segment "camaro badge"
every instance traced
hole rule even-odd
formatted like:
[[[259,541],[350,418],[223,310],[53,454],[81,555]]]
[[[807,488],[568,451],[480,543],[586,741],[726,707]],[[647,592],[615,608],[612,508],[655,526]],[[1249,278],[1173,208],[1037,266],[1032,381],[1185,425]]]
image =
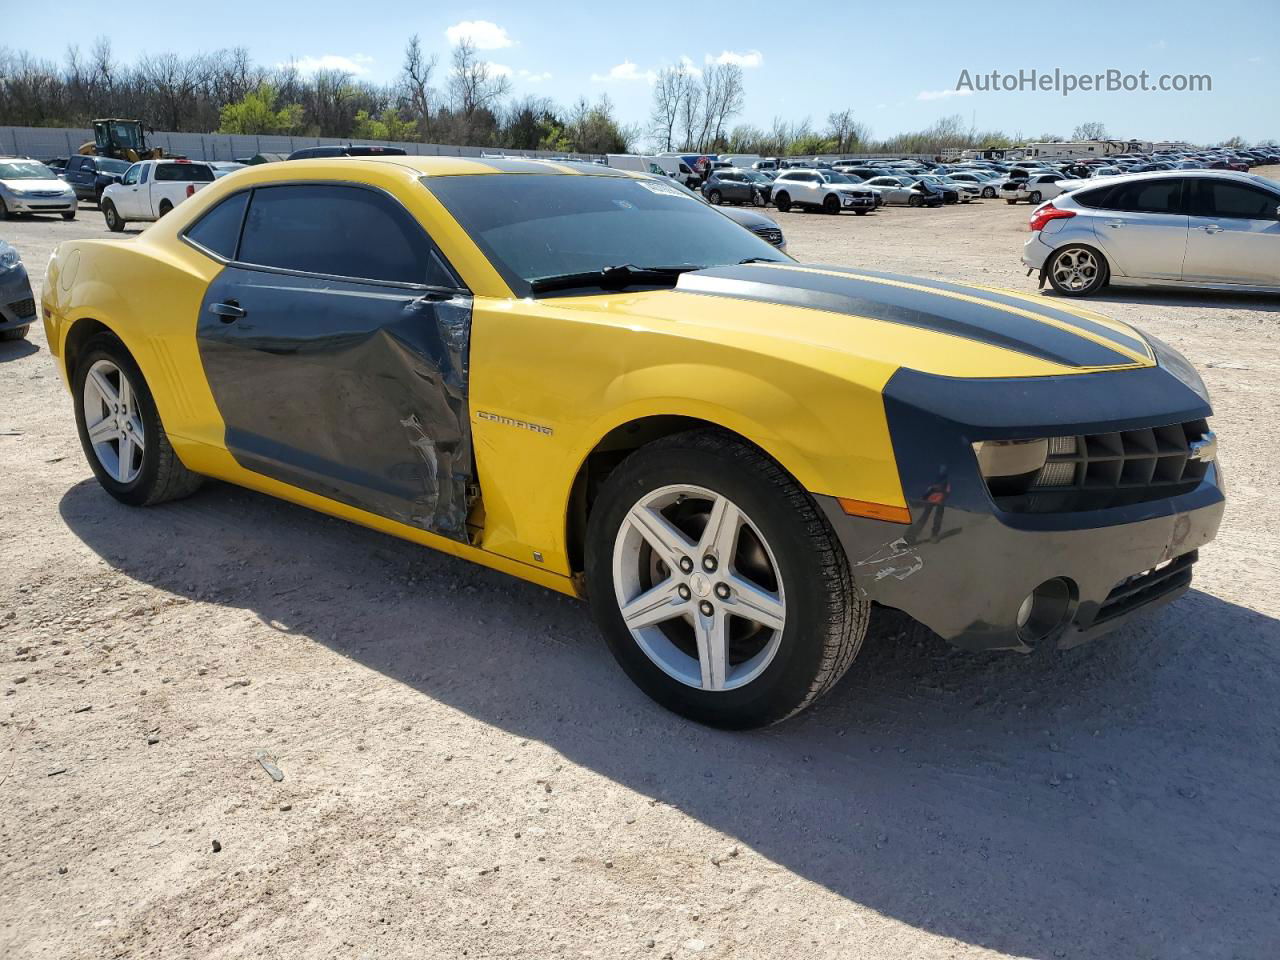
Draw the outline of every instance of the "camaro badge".
[[[484,411],[477,411],[476,416],[480,419],[527,430],[548,436],[553,435],[554,431],[551,427],[497,414]]]

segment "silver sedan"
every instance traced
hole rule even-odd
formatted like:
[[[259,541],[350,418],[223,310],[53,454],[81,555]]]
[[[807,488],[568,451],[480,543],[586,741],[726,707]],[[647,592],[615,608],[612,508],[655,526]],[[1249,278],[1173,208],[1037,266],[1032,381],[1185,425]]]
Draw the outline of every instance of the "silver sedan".
[[[75,218],[78,205],[78,200],[73,188],[42,163],[34,160],[17,158],[0,158],[0,221],[12,214],[58,213],[67,221]]]
[[[1022,261],[1063,296],[1088,296],[1109,284],[1132,285],[1190,286],[1223,290],[1280,293],[1280,183],[1252,174],[1221,171],[1180,170],[1108,177],[1064,194],[1036,208],[1030,221],[1031,235],[1024,245]]]

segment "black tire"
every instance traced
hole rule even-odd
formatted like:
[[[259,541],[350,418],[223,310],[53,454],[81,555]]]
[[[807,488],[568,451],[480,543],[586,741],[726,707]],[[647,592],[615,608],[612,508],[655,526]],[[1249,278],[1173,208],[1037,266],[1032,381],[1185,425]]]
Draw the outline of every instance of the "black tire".
[[[1054,291],[1060,295],[1070,297],[1084,297],[1092,295],[1105,287],[1109,279],[1109,264],[1101,252],[1094,248],[1081,244],[1069,244],[1051,253],[1045,265],[1046,276]],[[1060,280],[1055,269],[1063,258],[1077,256],[1085,253],[1094,260],[1095,268],[1086,272],[1087,282],[1082,286],[1072,287]]]
[[[63,221],[75,221],[77,214],[77,210],[72,210],[61,213]]]
[[[1017,201],[1016,199],[1007,199],[1006,202],[1010,205],[1014,205],[1018,202]]]
[[[1042,200],[1042,195],[1040,191],[1032,191],[1029,195],[1029,201],[1031,204],[1038,205]]]
[[[920,207],[923,203],[923,197],[916,195],[909,196],[908,205],[912,207]]]
[[[713,205],[720,205],[722,202],[722,195],[720,191],[712,189],[708,194],[708,201]]]
[[[77,427],[84,454],[101,485],[115,499],[132,506],[148,506],[189,496],[201,486],[204,478],[187,469],[178,458],[167,436],[145,379],[133,358],[118,338],[111,333],[101,333],[94,336],[84,345],[72,376],[73,398]],[[145,442],[139,474],[131,481],[124,484],[108,474],[89,440],[83,401],[85,380],[92,365],[100,359],[110,360],[129,380],[142,419]]]
[[[173,210],[173,205],[167,200],[163,200],[158,207],[158,217],[162,218]]]
[[[855,215],[860,216],[865,216],[869,211],[865,209],[855,209],[854,211]]]
[[[823,212],[830,215],[838,215],[841,210],[841,203],[839,198],[834,195],[827,195],[824,199],[822,205]]]
[[[789,196],[786,192],[774,195],[773,200],[775,207],[779,212],[784,213],[788,212],[791,207],[791,200]]]
[[[9,219],[11,215],[3,198],[0,198],[0,221],[4,221]]]
[[[855,659],[866,632],[871,604],[856,598],[847,561],[838,539],[810,496],[779,465],[759,449],[721,430],[705,429],[673,435],[636,450],[607,477],[591,509],[586,540],[586,576],[592,611],[614,656],[631,679],[656,702],[694,721],[722,728],[745,729],[778,722],[804,709],[832,688]],[[641,648],[622,619],[614,589],[613,556],[615,538],[630,509],[643,495],[671,484],[693,484],[729,498],[754,521],[776,560],[781,586],[787,599],[787,617],[777,652],[758,676],[738,688],[710,692],[680,682],[655,663]]]
[[[0,331],[0,342],[15,341],[23,339],[28,335],[30,325],[13,328],[5,331]]]
[[[996,191],[990,187],[985,187],[982,191],[982,197],[985,199],[994,199],[996,196]]]
[[[100,205],[108,229],[113,232],[121,232],[125,229],[126,222],[118,213],[112,201],[108,200],[104,200]]]
[[[101,210],[102,206],[103,188],[95,189],[95,203],[97,207]]]

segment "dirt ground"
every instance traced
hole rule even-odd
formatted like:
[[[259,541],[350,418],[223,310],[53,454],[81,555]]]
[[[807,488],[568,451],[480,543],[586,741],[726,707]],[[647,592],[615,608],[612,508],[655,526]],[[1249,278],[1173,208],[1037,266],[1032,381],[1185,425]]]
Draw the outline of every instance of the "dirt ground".
[[[1231,502],[1219,540],[1205,549],[1189,596],[1105,640],[1067,652],[972,657],[932,643],[871,643],[839,688],[807,714],[768,731],[733,735],[692,726],[648,702],[614,665],[582,604],[375,533],[218,483],[187,501],[142,511],[119,506],[95,484],[77,443],[70,404],[38,328],[28,342],[0,346],[0,958],[196,957],[845,958],[1273,958],[1280,954],[1280,514],[1270,499],[1280,467],[1280,301],[1262,297],[1112,290],[1091,304],[1167,339],[1198,364],[1212,392]],[[891,209],[869,217],[779,214],[796,257],[1034,290],[1018,261],[1029,209],[992,202],[932,211]],[[0,223],[38,280],[55,242],[107,233],[95,209],[83,206],[80,220]]]

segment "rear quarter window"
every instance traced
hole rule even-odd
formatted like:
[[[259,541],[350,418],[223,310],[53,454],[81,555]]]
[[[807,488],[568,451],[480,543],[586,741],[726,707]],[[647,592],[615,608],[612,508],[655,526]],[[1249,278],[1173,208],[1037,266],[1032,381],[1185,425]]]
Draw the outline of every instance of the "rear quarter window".
[[[248,190],[229,197],[216,205],[187,230],[185,235],[188,240],[202,248],[228,261],[235,259],[245,209],[249,196]]]
[[[188,163],[169,163],[155,165],[155,180],[165,182],[212,182],[215,178],[211,167],[204,164]]]

